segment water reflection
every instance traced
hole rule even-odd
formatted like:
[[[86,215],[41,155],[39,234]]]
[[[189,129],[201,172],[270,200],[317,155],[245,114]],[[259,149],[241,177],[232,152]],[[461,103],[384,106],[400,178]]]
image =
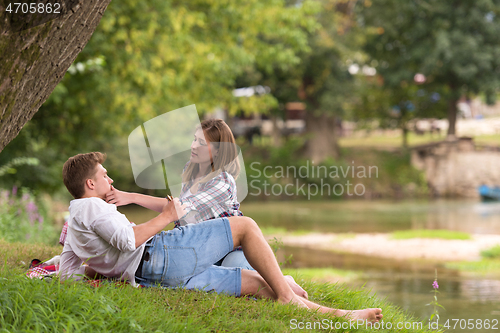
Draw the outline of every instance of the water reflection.
[[[449,200],[440,200],[436,201],[403,201],[399,202],[383,201],[299,202],[244,203],[241,208],[244,213],[258,222],[260,226],[265,227],[271,226],[284,228],[288,230],[299,230],[304,229],[319,232],[334,232],[338,233],[355,232],[359,233],[382,232],[391,232],[396,230],[417,229],[444,229],[483,234],[500,234],[500,203],[481,203],[477,201]]]
[[[348,287],[359,288],[366,288],[377,294],[379,298],[384,298],[415,315],[420,320],[427,321],[433,309],[425,305],[433,300],[432,284],[436,268],[438,272],[439,287],[438,301],[446,310],[440,310],[441,324],[448,319],[490,319],[499,318],[500,312],[500,281],[489,278],[475,278],[462,276],[459,271],[447,269],[440,264],[435,263],[382,259],[359,255],[334,253],[329,251],[316,250],[294,247],[285,247],[277,253],[281,262],[289,255],[293,255],[292,263],[285,266],[291,268],[301,268],[312,267],[345,269],[361,272],[361,277],[359,281],[347,282]],[[474,329],[474,332],[489,332],[489,330]],[[461,330],[457,329],[448,332],[458,332]]]

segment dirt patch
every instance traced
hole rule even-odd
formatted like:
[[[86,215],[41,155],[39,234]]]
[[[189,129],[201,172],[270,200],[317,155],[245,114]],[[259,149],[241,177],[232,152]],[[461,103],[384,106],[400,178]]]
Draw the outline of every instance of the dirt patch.
[[[480,259],[480,252],[484,250],[500,244],[500,235],[472,235],[472,239],[468,240],[455,240],[433,239],[417,238],[401,240],[391,239],[390,234],[355,234],[350,237],[340,234],[326,234],[313,233],[304,235],[274,235],[273,237],[280,238],[284,245],[295,246],[344,252],[387,258],[398,259],[428,259],[438,261],[471,261]]]

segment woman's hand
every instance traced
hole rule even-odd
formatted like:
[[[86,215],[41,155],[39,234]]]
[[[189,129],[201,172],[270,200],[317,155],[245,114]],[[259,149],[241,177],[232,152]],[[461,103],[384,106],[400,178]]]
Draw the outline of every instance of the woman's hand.
[[[177,220],[185,215],[187,206],[186,204],[181,204],[181,203],[178,198],[174,198],[172,201],[168,201],[163,207],[162,212],[169,221],[172,222],[177,221]]]
[[[130,193],[118,190],[111,186],[111,191],[106,194],[105,199],[106,202],[111,204],[115,204],[116,206],[120,206],[127,205],[133,203],[132,197],[134,193]]]

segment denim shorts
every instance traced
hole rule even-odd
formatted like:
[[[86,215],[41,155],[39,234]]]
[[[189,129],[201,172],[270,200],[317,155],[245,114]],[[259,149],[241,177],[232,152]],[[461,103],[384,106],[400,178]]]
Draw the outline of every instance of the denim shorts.
[[[140,285],[147,286],[159,286],[177,288],[195,289],[220,293],[225,293],[236,296],[241,296],[241,268],[237,267],[230,268],[212,265],[234,249],[229,221],[226,217],[193,224],[191,224],[156,234],[145,248],[145,255],[149,260],[143,262],[140,275],[137,279]]]

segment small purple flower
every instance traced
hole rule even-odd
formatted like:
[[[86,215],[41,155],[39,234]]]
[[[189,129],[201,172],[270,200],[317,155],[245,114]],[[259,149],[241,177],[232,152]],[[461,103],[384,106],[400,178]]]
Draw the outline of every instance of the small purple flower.
[[[17,186],[14,185],[12,189],[12,195],[14,196],[18,195],[17,194],[18,189]]]
[[[435,280],[432,285],[434,289],[438,289],[439,287],[437,280]]]
[[[26,204],[26,210],[29,212],[33,212],[37,211],[37,207],[35,203],[31,201]]]

